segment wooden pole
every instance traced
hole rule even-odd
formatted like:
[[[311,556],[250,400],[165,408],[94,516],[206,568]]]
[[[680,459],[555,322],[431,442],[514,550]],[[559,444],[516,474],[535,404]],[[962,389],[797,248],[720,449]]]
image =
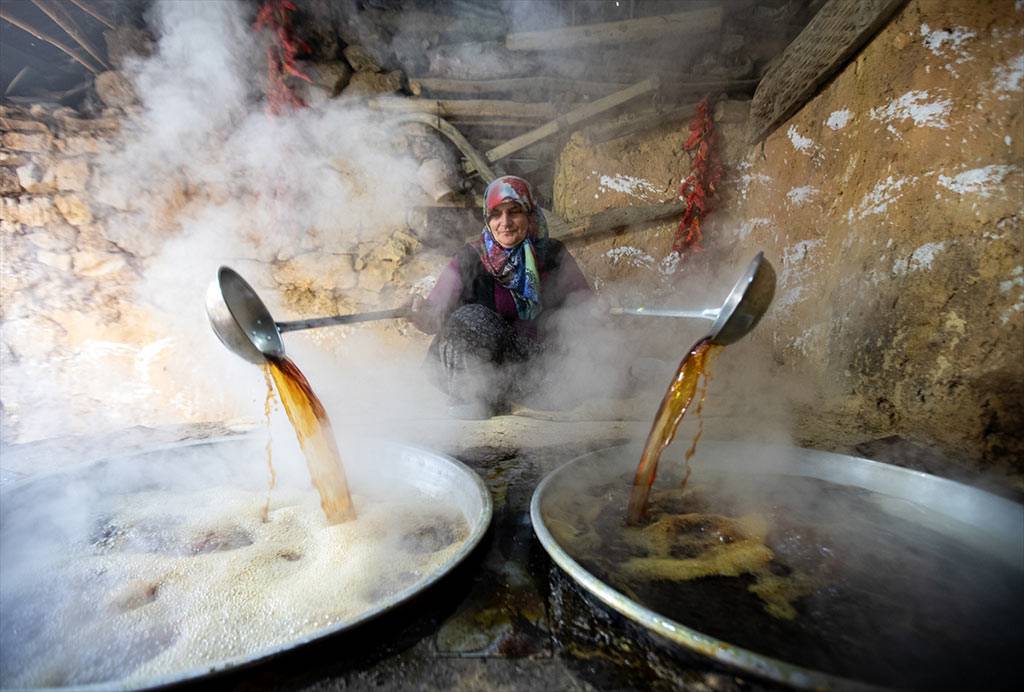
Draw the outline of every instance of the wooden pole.
[[[484,155],[492,163],[557,133],[574,127],[604,112],[658,88],[659,82],[658,77],[652,77],[613,94],[575,109],[556,119],[487,151]],[[468,164],[463,169],[470,173],[473,168],[467,168]]]
[[[69,15],[65,9],[52,0],[32,0],[33,3],[83,48],[98,64],[109,69],[107,64],[100,54],[99,50],[83,32],[73,18]]]
[[[76,51],[59,40],[18,20],[5,11],[2,5],[0,5],[0,18],[40,40],[50,44],[59,49],[84,67],[93,74],[98,74],[99,70]]]
[[[576,49],[575,48],[632,42],[650,41],[669,36],[678,37],[716,32],[720,29],[723,13],[719,6],[673,14],[539,31],[507,34],[505,41],[506,49],[517,51],[542,51]]]

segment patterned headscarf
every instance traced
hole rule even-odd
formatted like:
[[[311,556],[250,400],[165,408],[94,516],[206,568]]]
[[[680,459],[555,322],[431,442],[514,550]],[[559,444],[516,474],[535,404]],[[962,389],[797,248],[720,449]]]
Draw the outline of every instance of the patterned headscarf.
[[[539,268],[546,250],[548,231],[546,220],[542,212],[535,202],[528,182],[516,176],[502,176],[489,183],[484,195],[484,211],[485,223],[478,248],[482,264],[497,281],[511,290],[519,318],[525,320],[535,319],[541,313]],[[517,202],[527,215],[529,224],[525,240],[516,247],[509,249],[503,248],[494,238],[487,223],[490,212],[502,202]]]

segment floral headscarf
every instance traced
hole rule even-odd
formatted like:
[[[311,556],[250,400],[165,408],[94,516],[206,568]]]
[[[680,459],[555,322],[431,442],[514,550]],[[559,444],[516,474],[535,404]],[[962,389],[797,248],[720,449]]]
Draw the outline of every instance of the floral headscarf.
[[[543,213],[536,204],[528,182],[516,176],[502,176],[491,182],[484,193],[484,212],[485,222],[478,251],[483,265],[496,280],[512,292],[519,318],[525,320],[535,319],[541,312],[539,266],[546,250],[548,229]],[[491,211],[500,204],[509,201],[518,203],[528,216],[529,222],[526,238],[516,247],[509,249],[502,247],[494,238],[486,221]]]

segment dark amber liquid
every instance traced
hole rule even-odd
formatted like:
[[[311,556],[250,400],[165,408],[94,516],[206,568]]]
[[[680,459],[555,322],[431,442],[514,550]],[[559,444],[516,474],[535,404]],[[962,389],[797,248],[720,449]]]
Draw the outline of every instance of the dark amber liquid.
[[[330,525],[354,519],[355,514],[347,482],[331,425],[323,405],[314,393],[308,381],[292,360],[287,358],[267,360],[267,365],[286,413],[293,427],[306,459],[312,482],[320,495],[322,508]]]
[[[705,373],[711,359],[722,347],[713,344],[706,338],[695,344],[682,360],[658,409],[637,468],[628,507],[627,522],[636,525],[644,519],[649,494],[655,478],[660,457],[664,449],[674,440],[678,427],[695,396],[700,379]],[[687,464],[695,451],[698,434],[686,455]],[[706,389],[706,383],[698,407],[702,406]]]

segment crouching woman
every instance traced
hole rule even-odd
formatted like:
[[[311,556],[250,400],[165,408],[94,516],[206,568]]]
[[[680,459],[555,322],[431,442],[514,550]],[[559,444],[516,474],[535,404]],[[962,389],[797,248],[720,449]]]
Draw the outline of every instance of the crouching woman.
[[[506,411],[510,403],[532,395],[541,385],[542,367],[533,367],[543,353],[551,347],[557,312],[589,302],[595,295],[576,263],[561,242],[548,237],[547,223],[526,180],[513,176],[502,176],[489,184],[484,194],[485,225],[479,238],[465,245],[450,261],[427,298],[413,300],[410,318],[419,329],[435,337],[428,350],[427,365],[434,381],[449,396],[449,414],[457,418],[482,419]]]

